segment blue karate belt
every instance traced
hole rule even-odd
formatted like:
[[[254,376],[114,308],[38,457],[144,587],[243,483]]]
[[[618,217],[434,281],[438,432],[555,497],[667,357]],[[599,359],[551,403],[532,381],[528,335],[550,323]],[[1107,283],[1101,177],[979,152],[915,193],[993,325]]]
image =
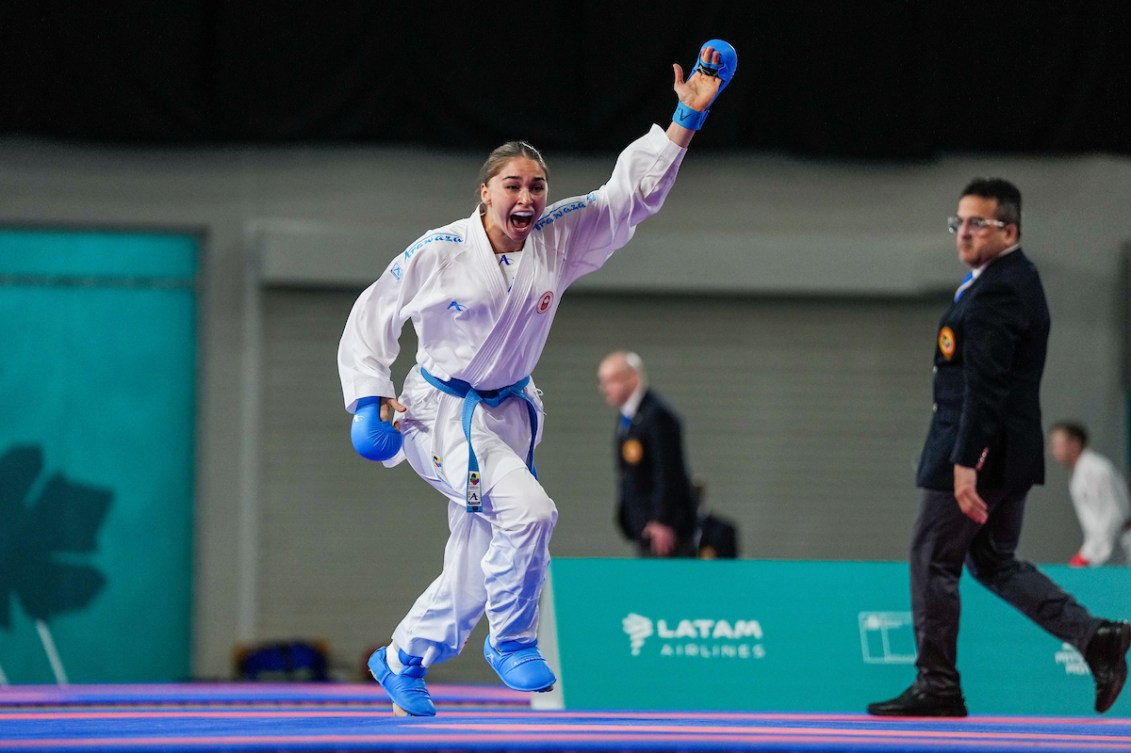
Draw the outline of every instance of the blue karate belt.
[[[531,426],[531,437],[526,464],[531,473],[537,478],[537,472],[534,465],[534,451],[538,425],[537,410],[533,400],[523,391],[532,378],[527,376],[511,385],[495,390],[476,390],[468,382],[458,379],[440,380],[421,366],[421,374],[429,384],[446,394],[463,398],[462,425],[469,452],[466,498],[468,512],[479,512],[482,508],[482,480],[477,457],[472,444],[471,435],[472,418],[476,407],[482,402],[490,407],[497,407],[508,399],[519,398],[526,403]]]

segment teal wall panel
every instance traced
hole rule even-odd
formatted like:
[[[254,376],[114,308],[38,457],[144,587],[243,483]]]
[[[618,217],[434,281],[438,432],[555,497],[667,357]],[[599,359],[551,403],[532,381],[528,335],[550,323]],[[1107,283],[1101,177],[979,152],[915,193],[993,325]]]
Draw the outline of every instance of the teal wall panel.
[[[0,516],[0,666],[10,683],[49,682],[55,678],[49,659],[52,647],[71,682],[159,681],[187,679],[189,672],[196,380],[196,295],[197,239],[191,235],[160,234],[41,232],[23,230],[0,232]]]
[[[744,561],[555,559],[551,575],[563,703],[568,708],[611,708],[863,712],[867,703],[896,696],[913,682],[915,649],[911,624],[908,567],[905,563]],[[963,612],[958,655],[964,691],[972,713],[1093,715],[1093,681],[1079,653],[1051,637],[966,575],[962,583]],[[1081,569],[1053,566],[1043,569],[1096,613],[1110,618],[1131,619],[1131,568]],[[1131,717],[1131,697],[1123,696],[1108,714]]]
[[[196,236],[183,234],[125,233],[115,232],[79,232],[63,230],[0,229],[0,276],[42,276],[57,275],[75,278],[93,277],[140,278],[173,278],[190,281],[195,277],[198,261],[198,244]]]

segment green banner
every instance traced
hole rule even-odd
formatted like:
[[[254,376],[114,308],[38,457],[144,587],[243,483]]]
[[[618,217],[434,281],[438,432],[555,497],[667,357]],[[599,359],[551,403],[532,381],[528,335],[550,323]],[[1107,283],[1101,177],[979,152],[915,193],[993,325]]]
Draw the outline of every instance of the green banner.
[[[19,230],[0,231],[0,673],[9,683],[156,681],[183,680],[189,676],[195,417],[197,240],[193,235]]]
[[[551,571],[550,604],[544,603],[543,641],[552,654],[556,645],[560,705],[573,709],[669,709],[862,712],[868,703],[896,696],[914,680],[915,647],[910,610],[908,566],[904,563],[555,559]],[[958,660],[968,705],[974,713],[1093,714],[1093,681],[1079,652],[1044,632],[965,574],[962,587],[963,611]],[[1054,565],[1043,569],[1095,613],[1113,619],[1131,619],[1131,568],[1076,569]],[[1131,692],[1107,714],[1131,717]]]

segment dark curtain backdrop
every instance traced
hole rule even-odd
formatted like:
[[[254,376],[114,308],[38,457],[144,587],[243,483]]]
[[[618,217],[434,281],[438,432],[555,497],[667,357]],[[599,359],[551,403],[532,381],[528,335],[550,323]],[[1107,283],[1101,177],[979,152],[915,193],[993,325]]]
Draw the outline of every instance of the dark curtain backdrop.
[[[0,0],[0,133],[97,142],[156,144],[267,143],[406,143],[454,149],[486,149],[513,137],[559,151],[617,150],[652,120],[666,125],[674,108],[669,64],[690,65],[701,42],[716,35],[732,42],[740,53],[739,75],[715,107],[699,140],[737,150],[782,150],[802,155],[900,160],[928,158],[941,151],[987,151],[1020,153],[1131,152],[1131,122],[1126,114],[1131,87],[1131,4],[1040,0],[1010,2],[785,0],[737,2],[444,2],[202,0],[111,2],[48,0]]]

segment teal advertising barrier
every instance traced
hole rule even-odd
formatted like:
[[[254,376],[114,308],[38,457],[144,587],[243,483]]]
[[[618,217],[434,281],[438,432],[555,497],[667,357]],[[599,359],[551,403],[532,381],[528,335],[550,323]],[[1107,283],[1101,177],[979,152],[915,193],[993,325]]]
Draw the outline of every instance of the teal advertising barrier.
[[[544,604],[540,638],[560,676],[559,688],[538,704],[576,709],[650,709],[862,712],[869,702],[896,696],[914,680],[915,647],[910,614],[908,566],[904,563],[659,560],[555,559]],[[973,713],[1093,715],[1093,680],[1079,652],[1042,631],[966,575],[963,579],[959,666],[968,703]],[[1094,612],[1109,618],[1131,619],[1131,568],[1076,569],[1053,566],[1042,568]],[[1125,694],[1107,714],[1131,717],[1131,694]]]
[[[195,415],[197,238],[193,235],[0,229],[0,683],[163,681],[187,679],[189,671]]]

